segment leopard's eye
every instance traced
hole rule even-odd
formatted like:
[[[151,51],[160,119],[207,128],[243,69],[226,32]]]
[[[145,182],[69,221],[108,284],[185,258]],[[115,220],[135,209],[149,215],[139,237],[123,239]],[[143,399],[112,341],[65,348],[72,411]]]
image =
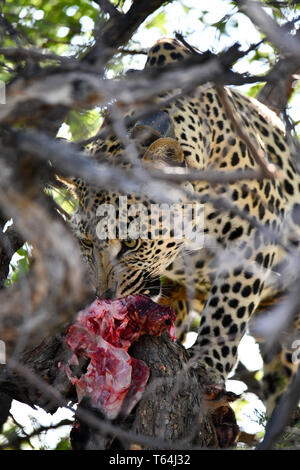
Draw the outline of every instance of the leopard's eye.
[[[133,249],[137,247],[138,245],[138,240],[125,240],[122,242],[124,247],[126,247],[126,249]]]
[[[82,245],[87,248],[91,248],[93,244],[92,241],[91,241],[87,239],[81,239],[80,241],[81,245]]]

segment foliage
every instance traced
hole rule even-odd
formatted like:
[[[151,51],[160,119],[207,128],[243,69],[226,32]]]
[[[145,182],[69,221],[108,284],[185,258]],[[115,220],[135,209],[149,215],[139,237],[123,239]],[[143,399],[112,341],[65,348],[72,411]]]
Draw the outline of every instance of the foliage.
[[[55,450],[71,450],[70,443],[70,442],[69,438],[63,438],[57,445],[55,448]]]
[[[167,34],[166,27],[165,28],[167,18],[166,17],[166,12],[164,11],[162,11],[156,15],[151,21],[147,22],[145,26],[147,28],[145,29],[158,28],[162,33],[163,34]]]
[[[30,253],[31,249],[26,242],[15,254],[11,262],[10,267],[10,272],[6,284],[7,286],[13,284],[19,280],[21,275],[28,272],[30,264]]]

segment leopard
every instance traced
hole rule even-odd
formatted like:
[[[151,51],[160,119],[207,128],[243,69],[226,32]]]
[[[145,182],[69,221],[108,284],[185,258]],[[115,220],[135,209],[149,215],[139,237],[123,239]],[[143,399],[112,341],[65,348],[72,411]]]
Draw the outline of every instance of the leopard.
[[[98,296],[106,298],[117,298],[137,294],[145,295],[159,302],[169,281],[182,288],[193,285],[194,298],[174,300],[177,334],[180,338],[187,331],[191,312],[200,316],[197,338],[192,348],[194,356],[208,383],[224,385],[238,360],[238,347],[244,335],[251,327],[253,317],[261,311],[267,299],[281,299],[289,295],[289,287],[297,276],[296,268],[289,261],[297,259],[300,230],[300,176],[292,155],[284,124],[276,113],[257,100],[242,93],[233,87],[223,87],[226,97],[250,138],[263,153],[266,162],[276,167],[276,177],[261,175],[261,167],[247,143],[238,132],[216,86],[211,82],[181,93],[179,88],[158,94],[155,98],[155,111],[138,118],[126,130],[127,147],[114,130],[103,138],[95,139],[87,149],[91,158],[98,162],[106,161],[138,172],[140,167],[156,169],[177,168],[191,172],[208,171],[223,174],[227,172],[254,170],[260,177],[211,182],[199,179],[184,181],[179,185],[182,195],[180,203],[197,201],[202,207],[203,239],[201,247],[177,239],[171,231],[167,237],[118,237],[118,232],[111,238],[99,237],[99,207],[108,204],[120,207],[121,192],[92,186],[82,178],[73,178],[72,183],[78,202],[78,208],[73,216],[72,223],[84,256],[90,268],[91,281]],[[279,341],[272,357],[262,351],[265,361],[264,386],[268,412],[272,410],[299,366],[292,360],[291,337],[299,332],[299,319],[297,315],[297,333],[293,333],[285,343]],[[191,49],[174,38],[161,38],[149,49],[144,72],[170,67],[191,57]],[[126,209],[141,203],[148,211],[157,201],[133,192],[126,194]],[[158,212],[148,222],[157,235],[163,235],[163,218]],[[103,128],[112,122],[109,114],[104,119]],[[112,216],[121,217],[120,208]]]

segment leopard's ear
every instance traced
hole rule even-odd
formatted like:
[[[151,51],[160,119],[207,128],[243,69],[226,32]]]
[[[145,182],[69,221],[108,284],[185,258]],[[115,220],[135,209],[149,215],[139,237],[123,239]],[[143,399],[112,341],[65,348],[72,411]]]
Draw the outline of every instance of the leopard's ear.
[[[154,141],[149,147],[145,153],[143,157],[143,161],[159,166],[181,166],[184,161],[184,154],[182,149],[180,145],[176,140],[172,138],[167,137],[165,138],[160,138]]]

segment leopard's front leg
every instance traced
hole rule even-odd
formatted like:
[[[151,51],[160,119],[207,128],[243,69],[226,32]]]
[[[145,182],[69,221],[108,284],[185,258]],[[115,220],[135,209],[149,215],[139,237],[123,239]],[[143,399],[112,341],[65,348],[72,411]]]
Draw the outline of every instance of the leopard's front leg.
[[[260,302],[264,288],[276,250],[274,246],[264,246],[263,254],[260,250],[253,251],[249,259],[245,259],[247,248],[241,249],[242,244],[237,251],[228,252],[228,263],[218,265],[218,260],[214,260],[210,264],[209,276],[211,280],[211,288],[201,318],[201,322],[197,339],[193,349],[195,363],[202,372],[203,380],[208,384],[224,384],[227,376],[236,363],[239,344],[246,330],[250,318]],[[241,263],[236,263],[239,257]]]

